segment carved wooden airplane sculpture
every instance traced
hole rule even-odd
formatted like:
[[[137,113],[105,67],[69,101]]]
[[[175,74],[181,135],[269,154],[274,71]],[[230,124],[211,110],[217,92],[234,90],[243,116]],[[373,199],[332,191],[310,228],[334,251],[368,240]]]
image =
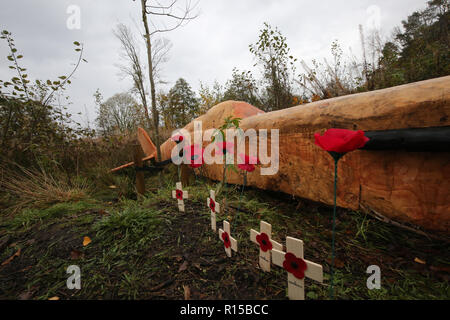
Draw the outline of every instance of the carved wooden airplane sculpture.
[[[227,101],[214,106],[205,114],[194,120],[202,122],[203,130],[220,127],[228,116],[242,118],[240,126],[244,131],[248,129],[279,129],[279,171],[274,175],[261,175],[259,169],[248,174],[247,184],[258,188],[279,191],[328,204],[333,204],[333,159],[314,144],[314,133],[331,128],[340,128],[365,131],[370,140],[364,148],[348,154],[340,161],[337,202],[339,206],[355,210],[363,209],[371,212],[382,218],[449,234],[450,226],[450,76],[402,86],[319,101],[286,109],[266,113],[244,102]],[[138,128],[138,139],[144,151],[146,160],[154,158],[157,150],[145,130]],[[204,165],[203,173],[210,179],[222,180],[223,164]],[[176,143],[169,139],[161,145],[161,159],[166,163],[170,162],[171,152]],[[239,174],[230,171],[227,182],[241,185],[243,179]],[[184,129],[193,134],[194,126],[191,121]],[[113,172],[134,164],[129,163],[113,170]]]

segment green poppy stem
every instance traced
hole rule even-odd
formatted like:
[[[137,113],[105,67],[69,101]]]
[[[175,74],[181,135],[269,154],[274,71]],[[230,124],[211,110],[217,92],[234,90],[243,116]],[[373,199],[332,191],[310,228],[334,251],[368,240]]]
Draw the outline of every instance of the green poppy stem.
[[[332,233],[332,257],[331,261],[330,280],[330,288],[329,293],[330,299],[334,300],[334,289],[333,285],[334,277],[334,271],[335,249],[335,230],[336,218],[337,196],[337,170],[339,158],[334,158],[335,165],[334,180],[334,205],[333,212]]]
[[[199,176],[207,177],[206,176],[204,169],[204,166],[203,166],[198,169],[199,171]],[[203,184],[206,190],[207,194],[209,194],[209,189],[207,183],[206,184],[205,180]]]
[[[198,184],[197,179],[197,175],[195,171],[195,168],[193,168],[193,171],[195,179],[195,184],[197,185]]]
[[[225,192],[224,203],[223,213],[226,217],[226,212],[227,198],[228,194],[227,181],[226,183],[227,177],[227,167],[226,158],[226,154],[224,154],[224,165],[223,182],[222,186],[225,188]]]
[[[243,178],[243,184],[240,195],[239,199],[238,208],[235,218],[233,222],[233,230],[237,222],[239,213],[240,213],[240,209],[243,195],[244,189],[246,185],[247,179],[247,172],[245,172]]]

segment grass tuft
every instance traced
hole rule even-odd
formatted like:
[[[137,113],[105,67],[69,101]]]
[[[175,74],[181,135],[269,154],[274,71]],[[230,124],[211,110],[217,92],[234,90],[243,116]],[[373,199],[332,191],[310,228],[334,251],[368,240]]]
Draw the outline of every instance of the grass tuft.
[[[0,179],[0,185],[9,197],[5,200],[10,203],[10,209],[14,212],[23,208],[31,206],[36,207],[42,207],[53,204],[80,200],[88,198],[89,186],[85,179],[76,179],[73,181],[68,181],[58,178],[47,172],[42,167],[40,170],[32,169],[27,169],[21,166],[17,166],[17,170],[4,170],[4,174]]]

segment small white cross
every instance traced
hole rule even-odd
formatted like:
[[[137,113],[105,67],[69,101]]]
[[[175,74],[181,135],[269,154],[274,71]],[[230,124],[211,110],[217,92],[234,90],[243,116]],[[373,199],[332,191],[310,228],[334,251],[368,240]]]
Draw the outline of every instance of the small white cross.
[[[286,258],[287,253],[295,254],[295,259],[300,259],[300,261],[306,263],[306,269],[303,278],[299,279],[290,272],[288,274],[288,297],[292,300],[305,300],[304,289],[304,276],[323,283],[323,270],[321,265],[303,259],[303,241],[290,237],[286,237],[286,253],[275,249],[272,252],[272,260],[275,265],[285,268],[288,267],[298,270],[298,260],[292,260],[288,261]]]
[[[279,243],[271,239],[271,233],[272,225],[266,222],[262,221],[260,223],[260,233],[253,229],[250,230],[250,240],[256,244],[260,245],[259,264],[263,271],[270,272],[271,260],[271,250],[274,249],[281,251],[283,250],[283,246]]]
[[[211,221],[211,227],[214,232],[216,232],[216,212],[219,213],[220,213],[220,205],[219,203],[215,201],[215,192],[214,190],[210,190],[210,197],[207,198],[207,205],[210,209]]]
[[[237,252],[237,241],[233,238],[231,237],[230,226],[229,222],[228,222],[224,220],[223,223],[223,230],[219,228],[219,239],[223,242],[224,242],[225,251],[228,257],[231,257],[232,250],[236,252]],[[228,246],[227,248],[227,243],[225,242],[228,237]],[[224,238],[222,235],[224,235],[225,234]]]
[[[188,191],[184,191],[182,188],[182,186],[181,182],[177,182],[176,185],[176,190],[172,190],[172,197],[178,200],[178,207],[180,212],[185,212],[184,199],[187,199],[188,197]]]

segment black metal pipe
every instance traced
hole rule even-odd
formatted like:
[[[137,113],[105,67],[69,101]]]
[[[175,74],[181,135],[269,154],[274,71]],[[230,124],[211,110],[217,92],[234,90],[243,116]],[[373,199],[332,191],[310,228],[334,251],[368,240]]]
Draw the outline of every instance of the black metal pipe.
[[[392,130],[374,131],[366,131],[365,135],[371,140],[361,149],[366,150],[403,150],[413,152],[450,152],[450,126],[445,126],[443,127],[413,128]]]

